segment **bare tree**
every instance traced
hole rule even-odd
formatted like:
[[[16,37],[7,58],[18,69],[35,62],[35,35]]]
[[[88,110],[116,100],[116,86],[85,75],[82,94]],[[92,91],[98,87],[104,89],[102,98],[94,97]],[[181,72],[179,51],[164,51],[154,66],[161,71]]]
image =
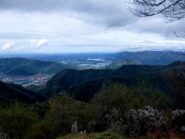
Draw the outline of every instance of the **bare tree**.
[[[133,1],[136,6],[136,8],[132,9],[132,12],[138,16],[142,17],[158,15],[159,14],[161,14],[170,21],[172,22],[173,21],[179,20],[185,18],[185,0],[133,0]]]

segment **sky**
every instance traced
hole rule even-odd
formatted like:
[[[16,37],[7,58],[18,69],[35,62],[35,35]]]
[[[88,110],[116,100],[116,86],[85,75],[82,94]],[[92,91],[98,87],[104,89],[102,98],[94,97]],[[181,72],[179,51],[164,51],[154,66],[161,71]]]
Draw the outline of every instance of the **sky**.
[[[185,28],[185,21],[183,20],[170,23],[165,20],[161,15],[157,16],[144,18],[140,18],[133,15],[129,9],[134,7],[131,2],[133,0],[0,0],[0,54],[3,53],[67,53],[90,52],[106,52],[129,51],[156,50],[185,50],[185,39],[183,38],[176,37],[175,32],[182,32]]]

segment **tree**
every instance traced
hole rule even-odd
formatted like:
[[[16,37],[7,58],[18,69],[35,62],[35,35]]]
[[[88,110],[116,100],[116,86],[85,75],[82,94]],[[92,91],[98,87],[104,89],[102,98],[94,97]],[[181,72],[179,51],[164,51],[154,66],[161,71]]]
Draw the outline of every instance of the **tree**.
[[[134,4],[137,5],[136,8],[135,8],[132,10],[134,14],[141,17],[152,16],[156,15],[161,14],[167,19],[171,22],[174,21],[179,20],[185,18],[185,0],[133,0]]]
[[[17,103],[7,108],[0,108],[0,127],[1,127],[3,132],[8,134],[11,139],[24,139],[29,132],[31,128],[32,124],[37,123],[38,121],[38,115],[34,112],[30,110],[30,109]]]

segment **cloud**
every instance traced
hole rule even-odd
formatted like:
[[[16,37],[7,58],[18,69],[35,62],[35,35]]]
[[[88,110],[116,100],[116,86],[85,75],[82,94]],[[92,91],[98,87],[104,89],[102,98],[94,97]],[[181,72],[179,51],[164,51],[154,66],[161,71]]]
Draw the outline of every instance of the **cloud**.
[[[100,0],[82,0],[78,1],[74,0],[36,0],[38,1],[32,0],[1,0],[0,3],[0,9],[3,10],[8,10],[27,11],[39,11],[43,12],[48,11],[69,11],[69,10],[82,12],[91,13],[106,13],[108,7],[110,12],[120,11],[120,8],[125,5],[122,5],[126,2],[123,0]]]
[[[130,5],[126,2],[129,0],[55,0],[0,0],[0,41],[12,40],[16,40],[16,45],[13,49],[13,51],[22,52],[33,52],[40,51],[44,52],[87,51],[93,50],[94,51],[104,51],[113,49],[117,50],[121,49],[125,50],[141,46],[140,42],[151,42],[143,45],[146,49],[152,49],[152,47],[158,48],[158,46],[162,48],[172,48],[170,49],[179,48],[176,46],[185,47],[180,44],[164,43],[170,40],[178,40],[173,33],[177,31],[185,30],[184,21],[175,22],[168,24],[161,18],[159,16],[146,18],[140,18],[133,16],[128,9]]]
[[[129,6],[126,1],[122,0],[92,0],[79,0],[81,1],[73,0],[36,0],[38,1],[32,0],[1,0],[0,3],[0,10],[4,11],[5,10],[15,11],[28,12],[37,12],[46,13],[50,12],[65,13],[69,13],[76,14],[79,18],[83,18],[83,19],[94,23],[106,25],[108,27],[116,27],[123,26],[135,20],[135,17],[129,15],[131,15],[131,14],[128,9]]]
[[[48,40],[46,39],[38,39],[40,40],[32,39],[34,40],[30,40],[31,47],[32,46],[34,46],[36,48],[40,48],[48,44]]]
[[[40,34],[30,33],[26,33],[14,32],[14,30],[9,29],[9,31],[12,31],[10,32],[1,32],[1,28],[0,30],[0,39],[11,39],[9,40],[14,39],[22,39],[29,38],[27,39],[31,38],[35,37],[33,38],[40,37]],[[21,26],[20,28],[17,27],[16,29],[20,31],[21,30]],[[4,23],[0,23],[0,26],[2,27]],[[16,27],[17,26],[16,22],[14,26]],[[6,29],[7,31],[8,29],[8,27],[5,27]],[[6,26],[7,25],[8,26],[7,23],[5,26]]]
[[[0,46],[0,51],[4,51],[11,50],[16,43],[14,42],[16,41],[9,41],[5,42],[2,46],[1,48]]]
[[[146,18],[138,18],[132,15],[132,13],[128,10],[132,5],[128,3],[128,0],[79,0],[81,1],[75,0],[20,0],[0,0],[0,11],[4,11],[8,10],[20,13],[30,13],[34,15],[34,13],[41,13],[45,14],[56,13],[68,16],[71,16],[76,19],[90,23],[96,24],[96,26],[104,26],[108,28],[117,28],[124,27],[130,29],[128,30],[143,32],[152,32],[161,34],[169,36],[169,32],[171,34],[176,31],[185,30],[184,21],[179,23],[166,24],[161,18],[157,17],[153,17],[145,19]],[[34,19],[35,22],[40,19]],[[41,24],[45,27],[47,25]],[[20,26],[22,27],[26,25]]]

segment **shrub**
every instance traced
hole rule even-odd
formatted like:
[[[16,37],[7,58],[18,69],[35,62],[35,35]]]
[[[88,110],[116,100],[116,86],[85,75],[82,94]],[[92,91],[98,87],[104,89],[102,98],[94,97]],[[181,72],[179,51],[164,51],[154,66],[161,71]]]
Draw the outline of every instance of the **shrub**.
[[[46,139],[44,138],[51,139],[56,138],[57,136],[66,134],[71,132],[71,128],[74,122],[77,121],[79,131],[83,131],[85,130],[89,132],[99,130],[104,127],[102,124],[103,123],[101,110],[99,106],[94,104],[89,104],[73,100],[73,99],[66,97],[57,97],[55,98],[50,100],[49,103],[49,110],[47,111],[45,116],[43,120],[39,123],[35,124],[32,128],[32,132],[30,133],[29,138],[33,139]]]
[[[114,109],[114,108],[123,113],[133,108],[141,108],[148,105],[161,109],[168,109],[172,107],[173,105],[173,101],[167,96],[162,92],[156,89],[142,86],[136,86],[130,87],[124,86],[120,84],[113,84],[113,85],[106,87],[104,87],[95,96],[92,101],[94,103],[103,105],[107,110]]]
[[[38,116],[37,114],[33,112],[29,109],[19,104],[14,104],[16,105],[12,105],[8,108],[1,108],[0,111],[0,127],[2,128],[3,132],[8,133],[11,139],[21,139],[25,138],[25,137],[30,129],[32,124],[38,121]]]

